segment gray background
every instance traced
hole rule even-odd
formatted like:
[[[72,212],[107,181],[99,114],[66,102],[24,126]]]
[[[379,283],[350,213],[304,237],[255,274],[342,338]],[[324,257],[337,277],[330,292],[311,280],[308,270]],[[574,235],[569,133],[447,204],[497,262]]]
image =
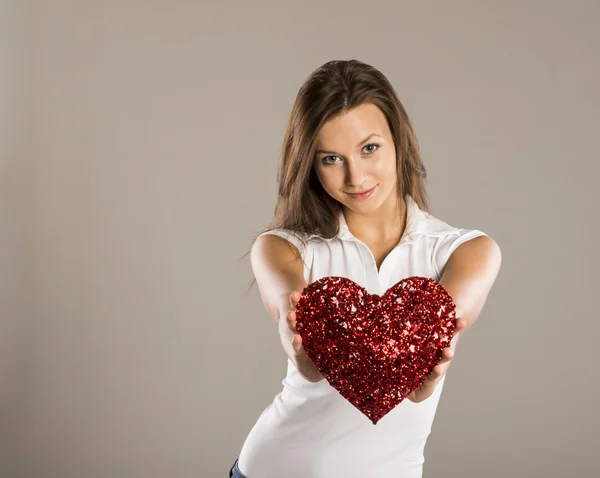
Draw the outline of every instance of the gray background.
[[[256,288],[244,295],[252,276],[249,257],[238,260],[249,248],[254,234],[269,221],[275,201],[277,160],[287,116],[299,87],[313,69],[332,59],[360,59],[378,68],[391,80],[413,121],[428,171],[433,214],[454,226],[483,229],[502,247],[503,266],[478,322],[463,336],[452,364],[425,453],[424,477],[600,477],[599,389],[596,346],[600,330],[598,308],[598,143],[600,95],[600,1],[572,1],[302,2],[176,2],[8,0],[0,4],[0,413],[2,476],[13,478],[225,477],[253,423],[281,388],[287,362],[274,324],[265,311]]]

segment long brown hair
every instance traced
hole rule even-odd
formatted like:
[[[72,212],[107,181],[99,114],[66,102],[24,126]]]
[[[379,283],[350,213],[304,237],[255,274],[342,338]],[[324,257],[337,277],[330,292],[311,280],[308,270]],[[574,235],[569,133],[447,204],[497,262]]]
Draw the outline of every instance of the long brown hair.
[[[419,152],[419,147],[409,118],[396,92],[386,77],[374,67],[354,59],[329,61],[314,71],[300,88],[289,117],[281,150],[278,172],[278,192],[274,215],[268,226],[257,233],[252,240],[252,245],[261,233],[274,229],[285,229],[296,233],[304,249],[307,236],[314,235],[329,239],[337,235],[339,226],[338,220],[341,204],[327,193],[321,185],[313,166],[317,137],[321,127],[329,120],[365,103],[375,104],[385,115],[395,145],[398,180],[398,200],[402,200],[407,192],[422,210],[429,212],[429,200],[425,186],[427,174]],[[254,278],[248,289],[256,282]],[[251,252],[251,248],[242,258]]]

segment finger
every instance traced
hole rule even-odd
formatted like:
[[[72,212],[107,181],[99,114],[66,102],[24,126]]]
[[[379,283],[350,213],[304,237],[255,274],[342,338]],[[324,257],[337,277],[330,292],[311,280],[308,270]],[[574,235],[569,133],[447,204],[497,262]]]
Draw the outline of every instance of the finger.
[[[302,338],[300,334],[296,334],[293,339],[292,342],[293,348],[296,355],[297,361],[301,362],[305,361],[308,357],[304,348],[302,345]]]
[[[421,387],[425,386],[425,387],[433,385],[435,385],[441,376],[442,372],[439,365],[436,365],[429,374],[426,378]]]
[[[290,295],[290,307],[293,309],[295,309],[301,295],[298,291],[292,291]]]
[[[441,378],[444,374],[447,367],[440,364],[439,364],[434,367],[434,368],[431,373],[429,377],[428,377],[432,383],[437,383]]]
[[[459,333],[463,331],[465,329],[466,325],[466,321],[464,318],[460,317],[459,317],[455,319],[455,333]]]
[[[294,351],[295,354],[298,355],[300,351],[301,346],[301,342],[299,334],[295,334],[292,339],[291,344],[292,342],[292,347]]]
[[[292,332],[297,333],[296,322],[296,315],[294,311],[289,311],[286,315],[286,319],[288,326]]]
[[[447,363],[451,361],[453,357],[449,357],[445,354],[443,354],[441,359],[440,360],[436,365],[442,365]]]
[[[436,378],[439,380],[446,372],[450,366],[452,360],[452,356],[450,358],[442,360],[441,362],[437,364]]]
[[[440,362],[438,363],[442,364],[448,362],[452,360],[454,356],[454,352],[449,348],[445,348],[444,350],[443,348],[442,358]]]

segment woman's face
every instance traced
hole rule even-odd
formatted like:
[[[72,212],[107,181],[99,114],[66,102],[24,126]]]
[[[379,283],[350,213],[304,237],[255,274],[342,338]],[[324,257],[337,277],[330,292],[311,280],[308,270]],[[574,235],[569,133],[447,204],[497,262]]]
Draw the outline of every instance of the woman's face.
[[[386,200],[396,201],[397,169],[395,147],[384,115],[378,107],[372,104],[363,104],[324,124],[318,136],[314,163],[315,171],[325,191],[344,206],[354,211],[364,214],[376,211]],[[367,198],[356,198],[349,194],[365,191],[375,187]]]

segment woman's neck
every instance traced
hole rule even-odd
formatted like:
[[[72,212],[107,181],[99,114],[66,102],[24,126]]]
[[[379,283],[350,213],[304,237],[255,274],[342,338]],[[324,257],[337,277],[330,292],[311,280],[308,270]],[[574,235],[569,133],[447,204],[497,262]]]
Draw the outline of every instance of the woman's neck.
[[[348,228],[352,234],[360,240],[366,243],[376,243],[383,244],[399,242],[405,230],[407,215],[407,206],[405,200],[399,200],[397,203],[392,196],[391,200],[386,200],[377,210],[370,214],[365,215],[344,207],[344,215]]]

